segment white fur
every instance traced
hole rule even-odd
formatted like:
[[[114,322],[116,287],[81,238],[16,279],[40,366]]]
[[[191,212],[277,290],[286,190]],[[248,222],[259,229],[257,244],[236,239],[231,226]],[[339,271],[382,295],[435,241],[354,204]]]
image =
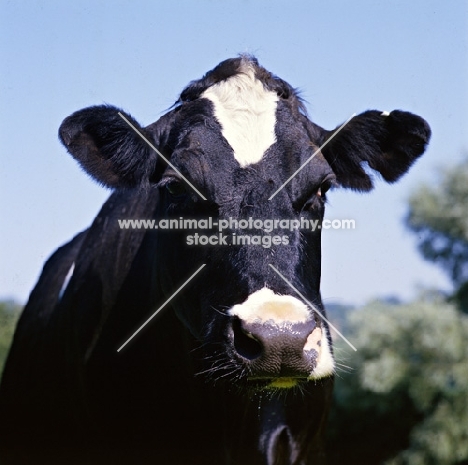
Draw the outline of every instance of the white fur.
[[[321,327],[316,327],[308,337],[306,343],[304,347],[304,351],[312,350],[316,350],[319,354],[321,349],[322,332],[323,332]]]
[[[250,295],[244,303],[233,306],[229,311],[230,315],[237,316],[242,320],[250,324],[256,322],[262,323],[270,321],[278,325],[290,323],[301,323],[310,320],[310,312],[307,306],[297,298],[289,295],[279,295],[274,293],[271,289],[263,288]]]
[[[59,293],[59,299],[61,299],[69,283],[74,271],[75,265],[75,263],[73,262],[65,278]]]
[[[201,95],[213,102],[215,115],[222,128],[222,133],[234,151],[234,157],[242,167],[259,162],[268,148],[276,141],[275,131],[276,117],[276,111],[278,96],[274,92],[266,90],[261,82],[255,78],[254,71],[250,65],[245,63],[241,73],[212,86]]]
[[[327,335],[327,331],[323,327],[321,339],[321,344],[316,367],[314,369],[309,377],[309,380],[313,380],[323,378],[332,375],[335,371],[335,363],[331,351]]]

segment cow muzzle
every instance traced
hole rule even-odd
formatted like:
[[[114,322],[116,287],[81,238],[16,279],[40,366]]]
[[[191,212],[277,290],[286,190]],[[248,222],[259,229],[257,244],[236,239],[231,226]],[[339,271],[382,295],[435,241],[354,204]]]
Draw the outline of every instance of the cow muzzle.
[[[333,373],[334,364],[325,330],[316,320],[313,311],[295,297],[278,295],[266,288],[252,294],[244,303],[233,307],[229,312],[231,316],[229,332],[233,354],[247,369],[249,381],[260,382],[263,386],[273,388],[288,388],[296,386],[299,382],[326,376]]]

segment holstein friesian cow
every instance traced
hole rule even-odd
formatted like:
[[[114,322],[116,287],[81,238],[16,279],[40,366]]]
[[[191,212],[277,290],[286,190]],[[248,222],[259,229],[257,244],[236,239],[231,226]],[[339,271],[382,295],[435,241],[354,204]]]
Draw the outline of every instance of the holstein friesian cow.
[[[327,190],[334,185],[363,192],[372,190],[371,169],[390,183],[400,178],[424,151],[431,133],[425,120],[406,111],[367,111],[353,118],[337,132],[325,130],[310,120],[295,89],[260,66],[254,57],[243,56],[225,61],[185,89],[171,111],[146,128],[115,107],[104,105],[83,109],[66,118],[59,129],[60,140],[89,175],[114,191],[90,227],[59,249],[49,258],[20,320],[4,372],[0,398],[2,464],[40,464],[299,465],[324,463],[323,435],[332,392],[335,367],[330,333],[320,296],[321,250],[319,229],[283,228],[278,221],[269,229],[244,228],[248,220],[322,220]],[[121,220],[183,220],[192,218],[195,230],[125,227]],[[123,348],[125,341],[167,302],[166,306]],[[220,234],[217,222],[225,219],[230,225]]]

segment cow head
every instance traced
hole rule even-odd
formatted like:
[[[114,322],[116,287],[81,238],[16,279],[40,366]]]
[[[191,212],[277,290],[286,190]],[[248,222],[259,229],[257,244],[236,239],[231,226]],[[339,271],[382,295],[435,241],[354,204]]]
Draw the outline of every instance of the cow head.
[[[309,380],[332,376],[334,367],[329,329],[322,317],[323,311],[320,293],[321,246],[320,229],[286,228],[278,221],[319,221],[323,220],[327,191],[334,186],[369,192],[373,186],[369,171],[375,170],[389,183],[396,181],[423,152],[430,137],[430,129],[422,118],[406,112],[367,111],[353,118],[335,135],[310,121],[299,97],[291,86],[259,66],[254,58],[244,56],[225,61],[183,91],[174,108],[156,122],[143,128],[130,116],[111,106],[92,107],[74,113],[64,121],[60,129],[60,138],[69,151],[93,178],[111,188],[152,190],[159,198],[155,219],[213,219],[209,229],[175,230],[160,230],[155,234],[158,286],[167,298],[201,264],[207,265],[193,283],[177,297],[174,307],[179,318],[208,351],[208,373],[214,380],[223,378],[243,380],[260,387],[288,388]],[[163,160],[150,145],[154,145],[168,160]]]

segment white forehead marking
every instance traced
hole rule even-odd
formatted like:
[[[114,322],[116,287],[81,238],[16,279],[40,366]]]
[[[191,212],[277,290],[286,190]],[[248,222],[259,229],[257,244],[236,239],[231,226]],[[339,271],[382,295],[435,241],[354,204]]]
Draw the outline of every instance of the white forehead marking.
[[[213,102],[215,115],[222,128],[222,133],[234,151],[234,157],[242,167],[259,162],[268,148],[276,141],[275,133],[276,111],[278,96],[274,92],[266,90],[261,82],[255,78],[253,67],[245,63],[241,73],[214,85],[203,92],[202,97],[206,98]]]
[[[326,329],[322,328],[321,340],[321,344],[316,367],[314,369],[309,377],[310,380],[318,379],[330,376],[335,372],[335,364],[334,360],[329,343]]]
[[[278,325],[288,323],[301,323],[310,320],[310,312],[307,306],[297,298],[287,295],[278,295],[268,288],[264,288],[250,295],[244,303],[233,306],[229,311],[229,314],[235,316],[248,323],[271,321]]]

